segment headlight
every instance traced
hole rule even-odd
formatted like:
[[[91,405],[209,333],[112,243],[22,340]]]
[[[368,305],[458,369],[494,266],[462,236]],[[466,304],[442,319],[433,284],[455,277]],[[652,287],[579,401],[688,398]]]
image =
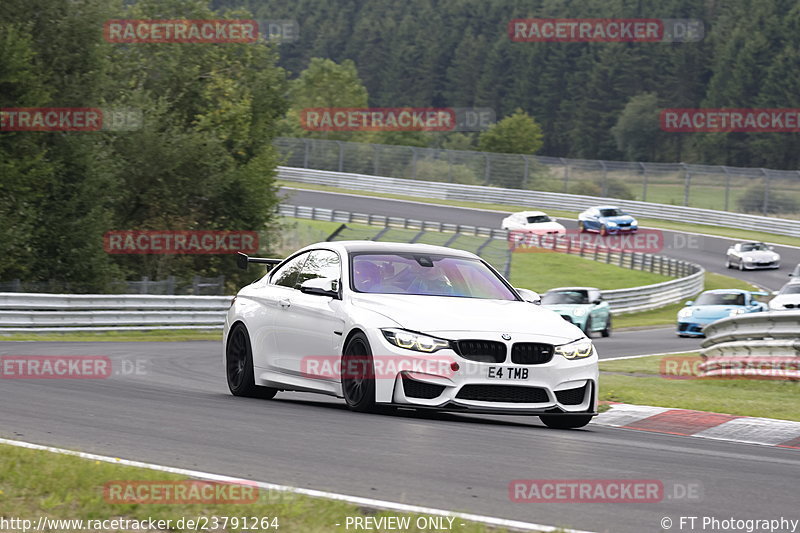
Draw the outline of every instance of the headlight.
[[[607,224],[609,226],[617,226],[617,223],[612,221],[608,221]]]
[[[563,345],[555,347],[555,353],[563,356],[568,359],[577,359],[589,357],[594,354],[594,349],[590,340],[586,339],[582,339]]]
[[[638,221],[636,219],[632,219],[630,223],[631,225],[636,226],[638,225]]]
[[[729,316],[736,316],[745,313],[745,309],[739,308],[735,309],[733,309],[729,312]]]
[[[752,262],[754,259],[751,257],[745,257],[744,260],[748,262]]]
[[[573,311],[574,316],[579,317],[580,317],[586,314],[586,309],[582,308],[578,308]]]
[[[685,309],[681,309],[678,313],[678,318],[687,318],[693,315],[693,310],[690,308],[683,308]]]
[[[781,257],[777,254],[773,254],[772,260],[775,261],[779,260],[780,258]]]
[[[382,333],[389,342],[394,345],[403,348],[427,353],[431,353],[441,349],[450,347],[449,341],[429,336],[400,329],[381,329]]]

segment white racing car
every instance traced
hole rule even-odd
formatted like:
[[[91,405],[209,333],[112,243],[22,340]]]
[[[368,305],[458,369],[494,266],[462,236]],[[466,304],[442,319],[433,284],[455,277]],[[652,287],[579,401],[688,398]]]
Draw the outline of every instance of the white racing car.
[[[543,212],[539,211],[525,211],[514,213],[503,219],[501,225],[502,229],[517,231],[525,231],[543,235],[553,234],[554,235],[562,235],[566,234],[566,230],[564,226]]]
[[[240,266],[249,262],[278,264],[268,274],[239,291],[225,319],[223,345],[228,386],[234,395],[270,398],[280,391],[306,391],[342,397],[353,411],[375,411],[387,406],[434,409],[461,412],[537,415],[550,428],[573,428],[585,426],[597,412],[598,358],[592,343],[580,329],[538,305],[538,294],[522,289],[515,289],[485,261],[470,253],[438,246],[360,241],[321,242],[304,248],[284,260],[250,258],[240,253]]]

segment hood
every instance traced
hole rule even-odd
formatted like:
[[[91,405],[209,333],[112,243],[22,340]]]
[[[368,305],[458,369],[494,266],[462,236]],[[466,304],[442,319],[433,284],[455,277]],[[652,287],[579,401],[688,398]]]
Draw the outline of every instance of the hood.
[[[497,332],[513,334],[526,334],[550,337],[554,343],[571,341],[581,337],[582,333],[566,321],[558,314],[528,302],[433,296],[425,296],[386,294],[374,295],[358,294],[351,298],[352,305],[376,312],[398,323],[402,328],[431,334],[439,332]]]
[[[724,318],[730,316],[730,311],[738,309],[744,309],[744,306],[728,305],[705,305],[707,306],[691,307],[692,313],[692,317],[703,319],[714,318]]]
[[[793,305],[790,309],[799,310],[800,306],[800,294],[791,294],[779,295],[773,298],[769,303],[769,307],[775,309],[783,309],[786,304]]]
[[[621,216],[601,217],[606,221],[614,222],[619,224],[622,223],[631,223],[635,220],[633,216],[627,215],[619,215]]]
[[[551,221],[551,222],[538,223],[534,224],[527,224],[523,227],[531,232],[552,231],[565,231],[565,227],[560,223]]]
[[[543,304],[542,307],[553,311],[560,314],[564,314],[573,315],[577,309],[584,309],[588,312],[591,305],[589,304]]]

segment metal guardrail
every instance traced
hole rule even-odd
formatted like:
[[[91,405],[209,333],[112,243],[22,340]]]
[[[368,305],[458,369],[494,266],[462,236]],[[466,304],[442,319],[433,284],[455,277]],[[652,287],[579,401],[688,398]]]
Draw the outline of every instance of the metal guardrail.
[[[680,278],[646,286],[602,291],[602,295],[609,303],[612,313],[617,314],[653,309],[683,300],[702,291],[704,284],[704,269],[698,265],[658,255],[607,248],[584,241],[578,246],[572,246],[572,240],[543,237],[537,241],[538,247],[636,270],[642,270]],[[466,225],[451,224],[369,214],[355,213],[339,210],[281,204],[278,211],[281,216],[347,223],[356,223],[421,231],[425,230],[455,233],[507,241],[516,237],[507,230]]]
[[[706,338],[702,343],[701,355],[705,361],[700,365],[700,377],[736,376],[747,377],[779,377],[787,379],[800,379],[800,311],[774,311],[746,314],[728,318],[710,324],[703,329]]]
[[[175,329],[219,329],[223,326],[225,314],[231,303],[232,296],[171,296],[149,295],[87,295],[20,293],[0,293],[0,333],[130,330]]]
[[[800,221],[688,207],[609,198],[486,186],[415,180],[289,167],[278,167],[278,178],[282,180],[357,190],[415,196],[431,199],[445,199],[509,205],[522,205],[539,208],[575,211],[582,211],[593,205],[611,204],[621,207],[636,216],[641,217],[750,230],[757,228],[766,232],[796,237],[800,237]]]

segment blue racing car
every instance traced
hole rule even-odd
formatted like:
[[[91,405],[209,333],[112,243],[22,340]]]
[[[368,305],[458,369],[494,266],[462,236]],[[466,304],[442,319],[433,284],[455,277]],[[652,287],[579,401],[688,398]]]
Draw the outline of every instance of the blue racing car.
[[[578,219],[578,227],[581,232],[592,231],[596,231],[603,235],[625,233],[633,233],[637,231],[638,227],[638,221],[632,216],[624,212],[620,208],[613,206],[600,206],[590,208],[579,214]]]
[[[768,310],[767,304],[755,300],[754,296],[758,295],[767,296],[767,292],[754,292],[736,289],[718,289],[703,292],[695,301],[687,301],[684,308],[677,313],[677,334],[681,337],[704,337],[702,330],[704,326],[721,319],[746,313],[762,312]]]

